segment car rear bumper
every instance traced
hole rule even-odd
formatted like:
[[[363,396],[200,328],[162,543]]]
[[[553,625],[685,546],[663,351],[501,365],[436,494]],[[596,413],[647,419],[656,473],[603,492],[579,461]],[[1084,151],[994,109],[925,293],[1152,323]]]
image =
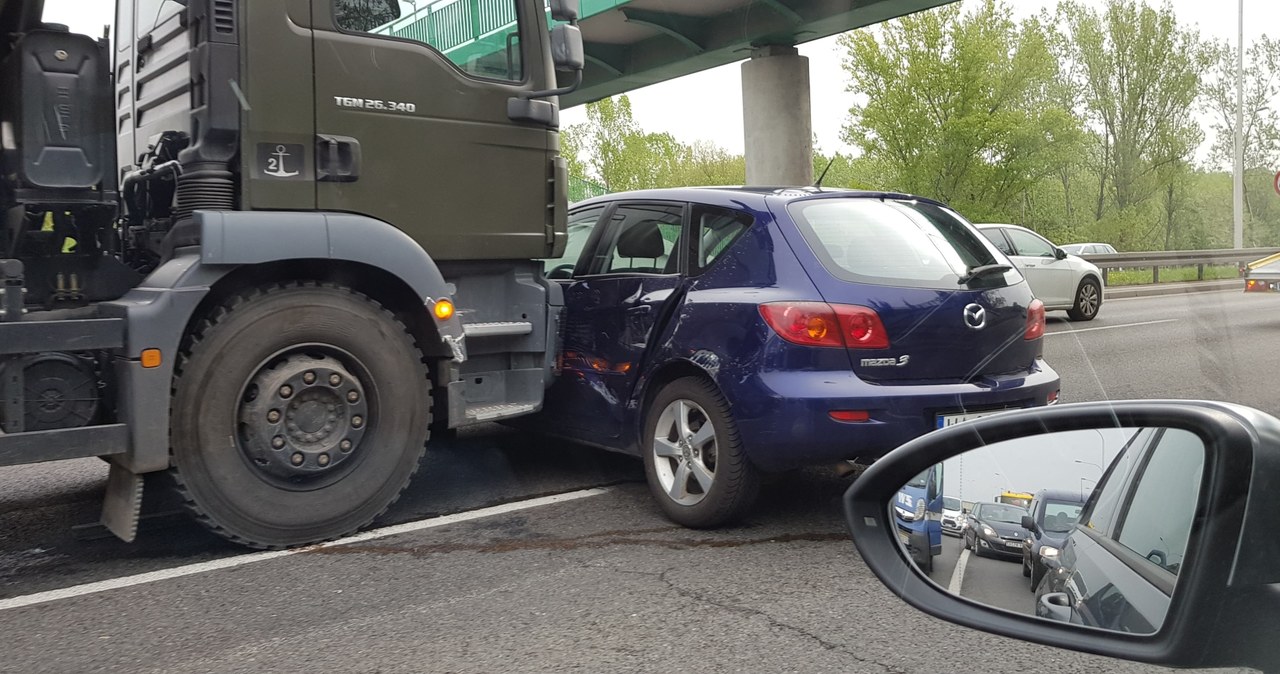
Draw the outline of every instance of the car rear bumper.
[[[938,415],[998,411],[1044,406],[1060,388],[1060,377],[1040,358],[1035,371],[987,378],[979,383],[909,384],[880,385],[863,382],[850,372],[776,371],[763,373],[725,388],[747,455],[762,469],[772,471],[850,459],[873,460],[906,442],[938,428]],[[866,411],[869,419],[859,422],[838,421],[829,416],[832,411]]]

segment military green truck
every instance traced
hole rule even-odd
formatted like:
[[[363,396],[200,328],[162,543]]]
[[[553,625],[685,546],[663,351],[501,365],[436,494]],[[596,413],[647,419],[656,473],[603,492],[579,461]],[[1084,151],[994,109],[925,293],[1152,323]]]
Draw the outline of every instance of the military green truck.
[[[111,464],[101,523],[125,541],[136,537],[144,483],[166,482],[201,523],[231,541],[258,548],[294,546],[340,537],[368,524],[392,504],[414,474],[431,433],[536,412],[554,372],[561,294],[543,276],[540,259],[559,255],[564,247],[567,175],[558,151],[558,98],[581,82],[583,55],[576,0],[118,0],[114,33],[97,39],[42,22],[43,0],[0,0],[0,202],[4,207],[0,268],[0,466],[97,456]]]

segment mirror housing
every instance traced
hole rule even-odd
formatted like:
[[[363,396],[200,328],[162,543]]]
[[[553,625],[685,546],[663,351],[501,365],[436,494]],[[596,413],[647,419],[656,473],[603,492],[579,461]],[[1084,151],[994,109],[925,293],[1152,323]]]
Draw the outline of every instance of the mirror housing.
[[[1023,515],[1021,519],[1021,526],[1025,529],[1034,532],[1036,531],[1036,527],[1034,519],[1029,515]]]
[[[550,42],[553,63],[557,71],[572,72],[582,71],[585,67],[585,55],[583,38],[580,30],[576,25],[566,24],[561,24],[554,27],[550,33]]]
[[[508,117],[513,120],[539,123],[550,128],[559,128],[559,109],[555,102],[539,100],[571,93],[581,87],[585,65],[585,49],[580,29],[574,24],[558,24],[550,30],[550,51],[555,70],[573,72],[575,77],[569,85],[547,90],[529,91],[508,99]],[[577,0],[565,0],[572,3],[575,12],[577,7]]]
[[[1065,260],[1068,255],[1066,251],[1060,248],[1054,247],[1054,253],[1055,259],[1060,260]]]
[[[549,5],[551,18],[556,21],[567,22],[576,22],[580,17],[580,4],[579,0],[550,0]]]
[[[1271,627],[1280,617],[1280,539],[1275,533],[1280,491],[1272,487],[1280,476],[1280,420],[1251,408],[1225,403],[1189,401],[1120,401],[1072,404],[1003,413],[941,429],[903,445],[872,465],[845,493],[845,514],[855,543],[865,563],[889,589],[920,610],[947,621],[999,635],[1082,652],[1175,667],[1251,667],[1268,671],[1280,668],[1280,649],[1275,648]],[[889,506],[900,486],[931,466],[984,445],[1049,433],[1093,429],[1144,427],[1180,428],[1198,436],[1205,445],[1204,476],[1192,534],[1165,621],[1158,631],[1148,636],[1114,632],[1036,618],[980,604],[952,594],[921,574],[899,541]]]

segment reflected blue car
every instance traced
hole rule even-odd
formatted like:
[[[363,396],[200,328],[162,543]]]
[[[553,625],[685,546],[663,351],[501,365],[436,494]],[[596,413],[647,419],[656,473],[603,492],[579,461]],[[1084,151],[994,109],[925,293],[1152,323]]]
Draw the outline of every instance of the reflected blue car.
[[[546,277],[563,291],[562,335],[557,378],[545,397],[545,409],[531,421],[541,432],[643,457],[650,489],[669,518],[690,527],[713,527],[741,517],[750,510],[762,473],[849,460],[870,462],[901,444],[934,429],[998,411],[1055,403],[1060,378],[1043,360],[1044,309],[1014,266],[961,216],[938,202],[902,194],[817,189],[687,188],[614,194],[579,203],[571,210],[565,256],[546,262]]]

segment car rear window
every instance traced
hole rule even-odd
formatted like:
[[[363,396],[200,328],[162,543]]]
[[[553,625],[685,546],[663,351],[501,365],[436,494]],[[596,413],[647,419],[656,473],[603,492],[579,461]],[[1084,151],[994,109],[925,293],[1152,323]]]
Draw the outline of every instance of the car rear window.
[[[948,209],[922,202],[863,198],[829,198],[792,202],[787,209],[826,270],[834,276],[847,281],[872,284],[945,289],[957,289],[960,278],[974,267],[1006,262],[959,216]],[[1018,282],[1021,278],[1015,270],[1004,275],[992,274],[981,277],[969,286],[1000,287]]]

